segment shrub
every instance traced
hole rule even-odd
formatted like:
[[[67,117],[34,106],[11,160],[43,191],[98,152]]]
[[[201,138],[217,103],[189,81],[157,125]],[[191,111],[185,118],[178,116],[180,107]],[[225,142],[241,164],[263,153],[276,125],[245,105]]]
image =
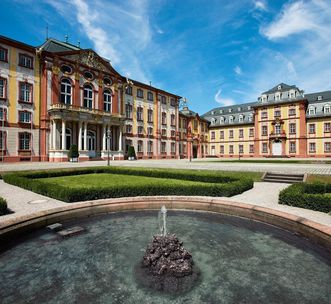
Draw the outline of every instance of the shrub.
[[[331,212],[331,195],[329,194],[331,189],[331,184],[313,183],[312,184],[306,183],[297,183],[299,184],[294,184],[281,191],[279,195],[279,203],[297,207],[309,209],[317,211],[326,212]]]
[[[7,203],[5,199],[1,197],[0,198],[0,215],[3,215],[7,213],[8,211],[7,207]]]
[[[128,151],[128,158],[132,158],[136,159],[136,155],[135,150],[133,146],[129,146]]]
[[[116,197],[141,196],[164,195],[211,196],[232,196],[243,192],[253,187],[253,180],[240,176],[240,174],[226,174],[218,172],[208,171],[182,170],[149,169],[117,167],[96,167],[92,168],[69,170],[57,170],[41,171],[22,173],[9,173],[4,175],[4,181],[11,184],[57,199],[68,202]],[[176,185],[164,185],[162,182],[151,185],[148,184],[144,185],[134,185],[108,186],[102,186],[90,188],[71,188],[53,183],[45,183],[40,180],[35,180],[41,178],[56,177],[85,174],[91,174],[94,173],[108,173],[159,178],[167,178],[179,180],[195,181],[201,183],[193,185],[184,184],[179,187]]]
[[[74,144],[73,146],[72,144],[69,150],[68,155],[69,159],[76,158],[80,157],[79,156],[78,148],[77,145]]]

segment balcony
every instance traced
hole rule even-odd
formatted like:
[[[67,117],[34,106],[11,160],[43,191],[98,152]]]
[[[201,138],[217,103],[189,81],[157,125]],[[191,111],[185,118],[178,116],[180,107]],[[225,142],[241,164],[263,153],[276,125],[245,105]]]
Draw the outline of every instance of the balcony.
[[[277,133],[273,132],[269,134],[269,138],[272,139],[286,139],[287,137],[286,133],[283,131],[279,133]]]

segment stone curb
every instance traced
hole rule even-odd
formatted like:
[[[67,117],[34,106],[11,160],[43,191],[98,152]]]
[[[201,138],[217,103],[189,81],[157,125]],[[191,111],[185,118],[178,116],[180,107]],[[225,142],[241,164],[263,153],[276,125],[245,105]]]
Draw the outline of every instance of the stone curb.
[[[163,204],[169,209],[177,209],[196,210],[213,212],[242,217],[267,223],[299,234],[325,247],[331,251],[331,227],[326,226],[304,218],[284,212],[249,204],[230,201],[213,197],[167,196],[153,196],[151,197],[132,197],[109,199],[81,202],[34,213],[29,215],[20,216],[12,219],[8,219],[0,222],[0,240],[5,239],[9,239],[17,235],[61,221],[76,218],[119,211],[154,209],[159,209]]]

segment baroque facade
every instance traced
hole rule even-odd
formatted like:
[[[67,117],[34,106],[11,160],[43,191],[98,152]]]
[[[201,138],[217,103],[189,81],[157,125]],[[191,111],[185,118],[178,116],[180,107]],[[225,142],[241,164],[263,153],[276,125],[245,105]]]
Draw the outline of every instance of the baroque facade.
[[[34,47],[0,35],[0,161],[67,161],[69,148],[73,145],[77,145],[79,152],[79,161],[88,160],[106,159],[109,153],[113,159],[125,159],[129,146],[134,146],[138,159],[226,157],[331,157],[331,91],[306,94],[295,86],[290,86],[283,83],[261,94],[256,102],[215,108],[201,116],[189,109],[186,105],[179,111],[180,96],[141,82],[123,77],[114,69],[109,61],[101,57],[91,49],[82,49],[78,46],[48,38],[42,46]]]

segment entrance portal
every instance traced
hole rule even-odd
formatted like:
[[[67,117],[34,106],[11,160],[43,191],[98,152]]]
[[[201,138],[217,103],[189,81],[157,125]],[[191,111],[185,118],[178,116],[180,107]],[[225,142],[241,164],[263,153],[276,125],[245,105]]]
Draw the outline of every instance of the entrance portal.
[[[272,155],[275,156],[281,156],[282,154],[282,142],[280,141],[274,141],[272,144]]]

